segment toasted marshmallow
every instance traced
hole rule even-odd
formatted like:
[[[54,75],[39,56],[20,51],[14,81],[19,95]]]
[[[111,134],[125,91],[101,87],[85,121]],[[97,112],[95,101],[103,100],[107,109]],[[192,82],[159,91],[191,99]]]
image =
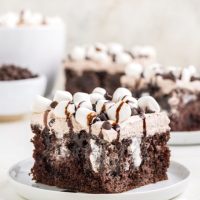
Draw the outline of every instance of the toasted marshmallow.
[[[116,58],[115,61],[116,63],[121,65],[125,65],[131,62],[132,60],[131,56],[128,54],[124,52],[123,52],[116,54]]]
[[[96,116],[96,113],[93,111],[86,108],[80,107],[82,108],[80,108],[76,111],[75,120],[84,127],[88,127],[89,125]]]
[[[126,103],[122,101],[118,102],[116,104],[112,106],[107,110],[107,114],[110,120],[116,121],[118,123],[122,122],[129,118],[131,116],[132,110],[131,112],[131,107]]]
[[[43,112],[49,109],[50,109],[50,105],[52,102],[52,101],[48,99],[38,95],[35,100],[32,107],[32,112],[39,113]]]
[[[114,103],[110,101],[106,100],[98,100],[96,106],[96,112],[99,114],[104,111],[105,113],[112,105],[113,107]]]
[[[122,101],[127,103],[131,108],[138,108],[138,102],[136,98],[129,96],[125,96],[122,100]]]
[[[96,87],[92,92],[93,93],[98,93],[104,96],[106,94],[106,90],[105,89],[100,87]]]
[[[126,96],[132,96],[131,92],[129,92],[131,91],[125,88],[121,87],[121,88],[116,89],[113,95],[113,99],[111,99],[115,102],[117,102],[121,100]]]
[[[66,100],[71,101],[72,101],[72,94],[70,92],[66,91],[62,91],[58,90],[59,91],[56,91],[53,101],[58,101],[56,102],[64,101],[68,101]]]
[[[60,101],[57,105],[53,111],[54,115],[57,117],[61,118],[65,118],[66,116],[66,109],[69,103],[69,101]]]
[[[132,64],[128,64],[125,69],[125,73],[127,76],[131,76],[135,78],[140,78],[143,71],[143,69],[142,65],[141,65],[138,63],[130,63]]]
[[[80,61],[85,59],[86,53],[84,48],[79,46],[77,46],[73,48],[70,54],[70,58],[71,58],[76,61]]]
[[[86,93],[80,92],[78,92],[73,95],[73,100],[76,107],[82,102],[87,101],[85,102],[90,102],[90,95]]]
[[[90,100],[92,104],[97,104],[95,103],[99,100],[104,100],[105,98],[102,94],[98,93],[93,93],[91,94],[90,95]]]
[[[118,43],[110,43],[108,46],[108,51],[110,54],[114,54],[115,55],[123,51],[123,49],[122,45],[121,45]]]
[[[160,112],[160,107],[156,100],[152,97],[150,96],[144,96],[138,99],[138,105],[142,110],[147,111],[156,112]]]

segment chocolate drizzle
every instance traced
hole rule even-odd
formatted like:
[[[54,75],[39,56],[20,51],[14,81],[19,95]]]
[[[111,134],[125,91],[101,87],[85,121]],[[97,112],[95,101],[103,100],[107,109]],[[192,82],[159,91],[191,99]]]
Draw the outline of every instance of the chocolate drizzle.
[[[125,102],[121,102],[116,111],[116,123],[120,122],[119,121],[119,114],[120,110],[124,103]]]
[[[146,128],[146,118],[145,113],[142,112],[141,115],[140,115],[143,121],[143,134],[146,138],[147,129]]]
[[[51,110],[46,110],[44,113],[43,123],[44,123],[45,128],[48,128],[48,122],[47,124],[48,120],[48,115],[50,111]]]
[[[72,122],[70,118],[70,114],[71,113],[67,112],[68,105],[69,107],[70,101],[65,108],[66,121],[68,125],[69,129],[69,134],[72,135],[73,135],[74,131],[73,130],[73,126]]]

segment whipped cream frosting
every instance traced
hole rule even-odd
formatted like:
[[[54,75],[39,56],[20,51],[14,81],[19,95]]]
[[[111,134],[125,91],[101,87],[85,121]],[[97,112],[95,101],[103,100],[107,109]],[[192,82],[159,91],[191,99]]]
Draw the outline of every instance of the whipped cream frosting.
[[[62,20],[58,17],[47,17],[39,13],[34,13],[29,10],[22,10],[21,12],[17,13],[13,12],[9,12],[1,16],[0,17],[0,28],[1,26],[15,28],[13,27],[31,26],[47,26],[45,25],[52,26],[62,25],[64,24]]]
[[[145,46],[131,48],[130,50],[126,50],[123,46],[117,43],[106,44],[100,43],[93,44],[95,45],[76,46],[72,49],[64,63],[65,67],[71,69],[75,70],[80,73],[85,70],[100,71],[107,71],[110,73],[123,72],[126,65],[134,61],[144,65],[150,64],[154,62],[156,58],[156,54],[153,47]]]
[[[51,132],[56,134],[57,138],[62,138],[64,135],[69,133],[70,128],[72,128],[75,133],[85,130],[98,137],[102,133],[104,140],[111,142],[117,138],[120,130],[120,135],[119,139],[121,140],[127,137],[137,136],[141,136],[145,133],[147,135],[151,135],[162,132],[169,131],[169,120],[166,113],[160,112],[160,108],[154,97],[146,96],[142,97],[137,100],[131,95],[130,91],[124,88],[119,88],[114,92],[112,100],[105,100],[99,99],[95,104],[91,102],[90,96],[94,95],[95,91],[103,91],[103,89],[95,89],[93,94],[79,93],[75,93],[72,100],[70,102],[71,96],[69,92],[59,91],[55,94],[56,99],[60,99],[60,102],[51,101],[43,97],[37,98],[33,107],[32,125],[38,125],[42,130],[46,126]],[[66,118],[70,120],[71,127],[69,125],[66,121]],[[101,102],[101,109],[98,108],[99,102]],[[66,100],[62,99],[66,96]],[[91,104],[90,108],[87,107]],[[96,93],[96,94],[100,95],[100,93]],[[117,124],[118,128],[115,128]],[[106,121],[107,127],[105,124]]]
[[[127,65],[125,69],[125,75],[122,76],[120,80],[123,87],[129,87],[135,89],[141,89],[146,87],[150,84],[158,87],[162,93],[163,94],[168,94],[172,92],[174,90],[179,88],[188,90],[194,93],[199,92],[200,92],[200,76],[197,70],[194,66],[189,66],[184,68],[174,67],[170,66],[165,68],[158,64],[155,64],[147,66],[138,65],[138,63],[132,63],[128,65]]]

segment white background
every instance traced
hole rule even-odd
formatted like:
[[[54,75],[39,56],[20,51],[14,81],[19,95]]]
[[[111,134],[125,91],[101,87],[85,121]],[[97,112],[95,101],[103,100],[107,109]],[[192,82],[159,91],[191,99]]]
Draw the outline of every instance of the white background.
[[[46,15],[57,15],[62,17],[65,21],[68,27],[68,47],[73,45],[100,41],[104,42],[117,41],[128,47],[137,44],[148,44],[153,45],[159,50],[159,60],[163,63],[169,65],[178,65],[185,66],[189,64],[200,66],[200,0],[114,0],[0,0],[0,14],[10,11],[18,11],[21,9],[25,8],[44,13]]]

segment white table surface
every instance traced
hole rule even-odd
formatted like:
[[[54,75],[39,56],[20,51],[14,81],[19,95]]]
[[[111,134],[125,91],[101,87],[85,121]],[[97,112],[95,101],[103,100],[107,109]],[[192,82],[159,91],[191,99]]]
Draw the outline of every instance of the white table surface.
[[[26,119],[16,122],[0,123],[0,200],[21,200],[22,198],[18,196],[14,191],[11,186],[6,179],[6,174],[10,166],[16,162],[26,158],[31,157],[32,153],[32,145],[30,142],[31,136],[31,132],[29,122],[30,124],[30,119],[27,117]],[[200,146],[178,146],[176,147],[171,147],[171,151],[172,157],[171,159],[179,162],[183,164],[191,170],[191,176],[190,183],[185,193],[175,199],[176,200],[200,200]]]

